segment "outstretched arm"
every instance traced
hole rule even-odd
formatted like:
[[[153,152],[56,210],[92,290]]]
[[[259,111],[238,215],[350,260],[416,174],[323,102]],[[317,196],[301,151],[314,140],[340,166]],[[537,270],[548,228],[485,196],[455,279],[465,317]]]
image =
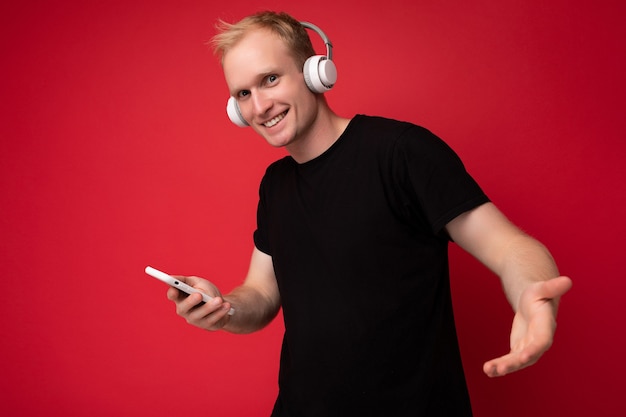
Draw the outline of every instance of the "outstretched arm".
[[[198,293],[183,297],[177,289],[172,288],[168,290],[168,298],[176,303],[176,310],[179,315],[186,319],[188,323],[203,329],[213,331],[222,329],[234,333],[249,333],[265,327],[278,313],[280,306],[280,297],[275,276],[271,257],[255,248],[251,258],[249,270],[244,283],[223,297],[215,285],[204,279],[197,277],[179,277],[184,282],[203,291],[214,298],[206,304],[201,304],[201,297]],[[235,313],[231,317],[228,313],[231,307],[235,308]]]
[[[489,376],[502,376],[534,364],[551,345],[556,327],[556,315],[560,297],[570,289],[572,284],[570,278],[560,276],[554,260],[544,245],[521,231],[514,225],[491,203],[487,203],[457,217],[448,224],[446,228],[452,239],[460,246],[479,260],[500,277],[507,298],[515,313],[510,339],[510,353],[486,362],[482,370]]]

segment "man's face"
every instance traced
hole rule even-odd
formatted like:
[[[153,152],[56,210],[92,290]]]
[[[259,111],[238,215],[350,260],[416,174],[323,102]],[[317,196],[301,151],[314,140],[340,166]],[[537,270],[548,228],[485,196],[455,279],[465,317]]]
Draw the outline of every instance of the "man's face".
[[[237,101],[242,115],[252,128],[274,146],[278,147],[294,145],[305,138],[310,131],[317,114],[317,97],[306,87],[301,68],[297,65],[284,42],[278,37],[266,29],[256,29],[251,31],[224,55],[223,67],[226,80],[230,93]]]

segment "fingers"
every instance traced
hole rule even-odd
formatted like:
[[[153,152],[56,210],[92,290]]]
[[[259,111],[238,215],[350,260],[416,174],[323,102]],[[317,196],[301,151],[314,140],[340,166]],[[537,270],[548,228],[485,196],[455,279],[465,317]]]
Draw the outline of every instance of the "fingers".
[[[190,324],[205,330],[214,331],[221,329],[229,320],[228,313],[231,307],[229,303],[225,302],[221,297],[216,297],[207,302],[203,302],[200,294],[195,293],[188,296],[173,288],[176,294],[172,294],[168,289],[168,297],[176,303],[176,313],[183,318]]]
[[[561,276],[556,278],[551,279],[544,282],[543,291],[543,297],[551,299],[560,297],[561,296],[571,289],[573,284],[571,279],[565,276]]]
[[[513,352],[487,362],[483,365],[483,370],[486,375],[490,377],[496,377],[506,375],[532,365],[538,361],[544,350],[531,347],[529,347],[519,352]]]
[[[229,320],[228,313],[231,307],[229,303],[224,301],[218,291],[208,291],[202,287],[205,293],[218,293],[208,302],[203,302],[201,294],[195,293],[189,295],[175,288],[171,287],[167,291],[167,298],[175,303],[176,307],[176,313],[187,321],[187,323],[206,330],[213,331],[221,329]],[[176,277],[191,286],[205,283],[209,284],[208,281],[195,277]],[[212,289],[210,285],[205,285],[208,289]]]
[[[523,293],[520,298],[517,311],[522,313],[528,317],[532,316],[537,309],[541,309],[545,303],[551,303],[553,310],[553,314],[556,315],[556,309],[558,306],[561,296],[570,290],[572,286],[572,282],[570,278],[564,276],[560,276],[546,281],[537,282],[528,287]]]
[[[180,315],[185,318],[188,323],[203,329],[211,331],[215,331],[221,329],[229,320],[228,312],[230,308],[230,304],[226,303],[220,298],[216,297],[206,303],[200,303],[195,305],[190,309]],[[195,300],[185,300],[185,304],[188,301],[195,302]]]
[[[175,302],[183,299],[184,295],[178,289],[171,287],[167,290],[167,298],[170,300]]]
[[[510,372],[510,368],[505,365],[505,357],[499,357],[501,358],[494,359],[487,362],[483,365],[483,371],[487,376],[492,378],[494,377],[503,376]]]

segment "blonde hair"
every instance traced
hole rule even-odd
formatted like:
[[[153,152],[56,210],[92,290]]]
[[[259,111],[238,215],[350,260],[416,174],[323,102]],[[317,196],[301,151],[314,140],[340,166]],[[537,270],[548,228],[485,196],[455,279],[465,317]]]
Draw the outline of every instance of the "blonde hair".
[[[228,23],[220,19],[216,26],[218,33],[211,39],[210,44],[223,63],[223,56],[233,47],[251,30],[262,28],[269,30],[283,40],[291,52],[294,59],[299,68],[302,68],[306,60],[311,56],[316,55],[310,39],[305,29],[298,21],[288,14],[283,12],[264,11],[246,17],[234,24]]]

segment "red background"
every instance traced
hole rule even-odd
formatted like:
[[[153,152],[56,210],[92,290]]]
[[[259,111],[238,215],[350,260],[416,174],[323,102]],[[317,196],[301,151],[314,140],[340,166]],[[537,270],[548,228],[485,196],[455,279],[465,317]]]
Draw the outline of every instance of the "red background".
[[[476,416],[622,415],[624,329],[623,296],[625,141],[625,7],[621,1],[410,1],[370,2],[361,0],[308,2],[244,0],[216,5],[210,1],[126,1],[28,1],[2,5],[0,204],[0,266],[2,271],[0,385],[0,407],[5,415],[126,416],[198,415],[267,416],[273,404],[282,324],[278,319],[266,331],[250,335],[209,334],[186,325],[165,297],[165,286],[142,272],[148,264],[172,273],[204,275],[228,291],[243,279],[251,252],[258,183],[267,165],[284,153],[268,146],[250,130],[233,127],[225,115],[227,92],[220,66],[205,45],[218,17],[233,21],[262,8],[282,9],[322,27],[334,43],[340,81],[328,95],[332,107],[344,117],[362,113],[408,120],[428,127],[454,147],[490,196],[514,222],[549,245],[563,273],[574,278],[574,289],[563,299],[555,345],[536,366],[504,378],[490,380],[481,373],[482,362],[507,351],[511,313],[495,277],[453,245],[451,270],[460,343]]]

